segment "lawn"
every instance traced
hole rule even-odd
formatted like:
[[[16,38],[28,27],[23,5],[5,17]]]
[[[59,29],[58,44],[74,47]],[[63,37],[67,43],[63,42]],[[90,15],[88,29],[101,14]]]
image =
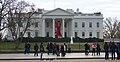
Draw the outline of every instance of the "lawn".
[[[15,43],[13,42],[0,42],[0,50],[16,50],[15,48]],[[76,50],[81,51],[79,50],[84,50],[84,43],[83,42],[81,43],[75,43],[71,45],[71,43],[68,47],[72,48],[70,49],[72,50]],[[16,49],[19,50],[24,50],[24,45],[26,44],[21,42],[19,48],[20,49]],[[101,46],[102,51],[103,49],[104,42],[99,42],[99,43]],[[30,45],[31,43],[31,49],[33,52],[33,48],[35,43],[31,42]],[[43,44],[46,51],[46,48],[47,42],[45,42]],[[64,43],[62,42],[58,42],[59,45],[60,43],[60,45]],[[37,42],[38,45],[41,45],[39,44],[41,43]],[[68,44],[70,43],[65,43]],[[91,44],[91,43],[90,42],[90,44]]]

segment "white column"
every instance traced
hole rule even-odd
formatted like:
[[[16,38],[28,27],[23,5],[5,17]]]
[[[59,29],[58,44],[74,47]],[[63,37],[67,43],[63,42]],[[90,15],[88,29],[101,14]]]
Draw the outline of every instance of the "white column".
[[[43,19],[42,24],[42,37],[45,37],[45,19]]]
[[[71,39],[70,43],[73,44],[73,40],[74,34],[74,20],[72,18],[71,22],[72,26],[71,27]]]
[[[63,29],[62,34],[63,39],[65,37],[64,34],[65,33],[64,24],[64,22],[65,24],[64,19],[62,19],[62,23],[63,27],[62,25]]]
[[[74,20],[72,18],[71,22],[72,20],[72,26],[71,29],[72,27],[71,32],[71,37],[74,37]]]
[[[53,19],[53,38],[55,38],[55,19]]]

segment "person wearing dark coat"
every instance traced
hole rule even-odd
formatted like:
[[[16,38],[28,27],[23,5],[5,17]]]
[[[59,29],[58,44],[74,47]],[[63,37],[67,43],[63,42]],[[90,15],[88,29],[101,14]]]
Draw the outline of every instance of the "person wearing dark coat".
[[[42,61],[42,58],[44,50],[43,43],[41,41],[40,48],[40,58]]]
[[[56,53],[56,43],[54,43],[53,46],[53,55],[57,54]]]
[[[25,49],[24,54],[27,54],[27,43],[25,43],[25,48],[24,46]]]
[[[61,56],[64,57],[65,55],[65,51],[64,53],[65,49],[64,51],[64,45],[61,45]]]
[[[38,56],[38,47],[37,42],[34,46],[34,56]]]
[[[85,45],[85,55],[88,55],[89,51],[89,47],[88,43],[85,43],[84,47]]]
[[[48,43],[46,49],[47,49],[47,53],[49,56],[50,50],[50,43]]]
[[[25,43],[25,50],[24,54],[29,54],[30,52],[30,43]]]
[[[52,53],[53,53],[53,45],[54,44],[50,43],[50,48],[49,52]]]
[[[27,48],[27,54],[31,53],[30,52],[30,48],[31,46],[29,42],[27,45],[28,50]]]
[[[56,55],[59,56],[60,56],[60,51],[59,44],[56,44]]]
[[[116,50],[117,54],[117,59],[120,60],[120,43],[117,43],[117,52]]]
[[[112,60],[115,60],[115,58],[116,46],[113,41],[111,45],[112,46],[110,46],[112,58]]]
[[[100,44],[97,43],[97,48],[96,49],[97,55],[100,55],[101,47],[100,49]]]
[[[108,60],[109,58],[109,46],[106,41],[104,45],[105,56],[105,60]]]

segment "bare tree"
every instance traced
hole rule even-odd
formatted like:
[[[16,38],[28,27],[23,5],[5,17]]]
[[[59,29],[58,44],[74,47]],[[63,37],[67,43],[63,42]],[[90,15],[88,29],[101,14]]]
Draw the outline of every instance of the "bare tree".
[[[120,40],[120,22],[118,22],[117,31],[117,36],[116,34],[117,38],[119,38]]]
[[[28,28],[30,21],[31,23],[31,18],[34,13],[35,13],[34,9],[34,5],[30,5],[30,4],[24,1],[22,1],[18,2],[15,6],[14,4],[12,8],[9,8],[9,15],[7,21],[8,19],[8,28],[10,31],[14,40],[16,41],[16,48],[18,48],[21,40],[22,40],[23,37]],[[29,11],[30,10],[32,11]]]
[[[117,29],[118,21],[116,18],[106,18],[106,20],[104,22],[104,36],[107,38],[113,38],[113,40],[116,36],[117,31],[118,33]]]
[[[6,28],[6,27],[3,22],[2,24],[2,21],[5,21],[5,17],[8,15],[9,9],[8,11],[8,6],[16,1],[17,0],[0,0],[0,31]]]

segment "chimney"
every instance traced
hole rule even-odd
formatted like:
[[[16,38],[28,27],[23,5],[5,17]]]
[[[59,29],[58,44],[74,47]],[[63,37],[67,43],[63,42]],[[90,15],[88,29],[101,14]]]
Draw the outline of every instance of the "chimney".
[[[79,8],[77,8],[76,11],[76,13],[79,13]]]

